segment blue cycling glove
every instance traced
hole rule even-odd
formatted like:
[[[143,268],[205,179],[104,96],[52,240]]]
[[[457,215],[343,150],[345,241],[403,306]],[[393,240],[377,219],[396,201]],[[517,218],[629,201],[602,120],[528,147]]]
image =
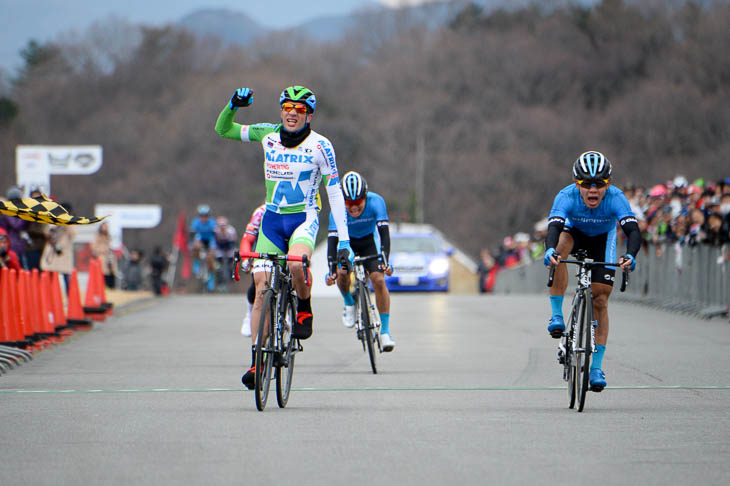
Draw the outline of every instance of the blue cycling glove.
[[[247,107],[253,103],[253,90],[249,88],[238,88],[234,93],[229,103],[229,108],[234,111],[238,109],[238,107]]]
[[[544,258],[544,266],[549,267],[551,263],[550,259],[555,253],[556,252],[555,248],[550,248],[546,250]]]
[[[627,259],[629,259],[631,262],[630,267],[630,271],[634,271],[634,270],[636,266],[635,258],[631,255],[630,254],[626,254],[622,256],[622,258]]]
[[[338,242],[337,261],[339,267],[348,270],[353,266],[354,257],[354,253],[351,248],[349,240],[342,241],[342,240]],[[348,267],[344,266],[340,263],[342,259],[346,259]]]

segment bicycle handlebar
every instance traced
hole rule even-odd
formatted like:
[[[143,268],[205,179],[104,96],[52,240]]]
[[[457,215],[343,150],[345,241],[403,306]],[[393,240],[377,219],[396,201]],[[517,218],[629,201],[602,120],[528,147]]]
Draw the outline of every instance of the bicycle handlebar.
[[[240,280],[238,273],[238,264],[241,259],[247,259],[251,258],[258,259],[262,259],[277,262],[285,261],[302,262],[304,269],[304,280],[306,285],[310,287],[311,283],[309,276],[309,271],[308,271],[310,263],[309,258],[305,255],[298,256],[294,255],[284,255],[272,253],[250,252],[240,252],[234,256],[235,266],[235,271],[234,276],[235,280]]]
[[[559,263],[569,263],[587,267],[600,266],[609,266],[620,267],[621,263],[587,261],[581,260],[560,260]],[[622,268],[622,281],[620,291],[624,292],[628,284],[629,278],[629,268]],[[554,275],[557,265],[551,265],[549,273],[547,286],[552,287],[554,280]]]

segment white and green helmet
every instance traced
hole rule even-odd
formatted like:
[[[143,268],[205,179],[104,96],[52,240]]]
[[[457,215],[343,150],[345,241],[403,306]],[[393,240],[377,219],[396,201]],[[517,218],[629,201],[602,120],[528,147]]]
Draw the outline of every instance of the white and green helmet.
[[[280,96],[280,105],[286,101],[305,103],[309,108],[310,112],[314,112],[316,108],[316,98],[314,92],[303,86],[291,86],[283,90]]]

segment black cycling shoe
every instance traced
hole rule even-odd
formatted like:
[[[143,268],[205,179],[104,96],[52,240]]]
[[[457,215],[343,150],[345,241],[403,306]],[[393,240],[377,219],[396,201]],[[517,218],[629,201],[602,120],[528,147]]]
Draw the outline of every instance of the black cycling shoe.
[[[250,367],[242,377],[242,384],[251,391],[255,386],[255,367]]]
[[[311,312],[298,312],[297,315],[296,322],[293,327],[292,332],[292,337],[297,339],[304,340],[309,338],[312,334],[312,328],[313,316]]]

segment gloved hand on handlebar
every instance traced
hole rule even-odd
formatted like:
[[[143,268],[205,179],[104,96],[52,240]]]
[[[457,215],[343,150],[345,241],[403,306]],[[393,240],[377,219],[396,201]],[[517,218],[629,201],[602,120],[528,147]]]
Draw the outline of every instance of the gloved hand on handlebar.
[[[252,259],[243,259],[240,264],[240,268],[244,273],[248,273],[251,271],[252,267]]]
[[[348,271],[352,268],[354,259],[354,253],[350,246],[349,240],[342,241],[342,240],[338,242],[337,260],[338,266]],[[346,260],[346,266],[342,265],[342,260]]]
[[[631,262],[629,267],[630,271],[634,271],[634,270],[636,266],[635,258],[631,255],[629,254],[625,254],[620,258],[619,262],[623,264],[625,260],[630,260],[630,263]]]
[[[551,259],[552,258],[559,258],[560,255],[555,256],[556,252],[555,248],[550,248],[546,250],[543,263],[547,267],[548,267],[552,264]]]
[[[238,107],[247,107],[253,103],[253,90],[249,88],[238,88],[234,93],[229,103],[229,108],[234,111],[238,109]]]

